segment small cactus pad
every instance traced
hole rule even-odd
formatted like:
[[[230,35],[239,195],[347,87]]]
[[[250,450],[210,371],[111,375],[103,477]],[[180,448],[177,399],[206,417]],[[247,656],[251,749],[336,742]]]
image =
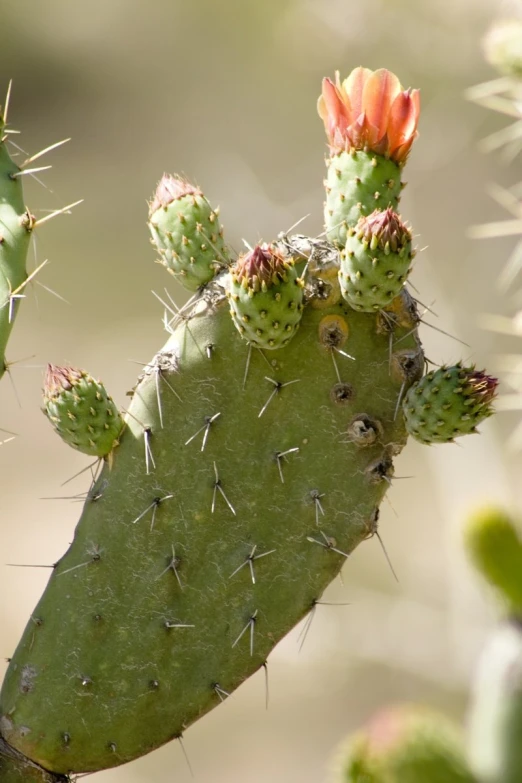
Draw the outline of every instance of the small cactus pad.
[[[472,367],[465,367],[459,363],[449,367],[444,366],[435,371],[431,371],[409,389],[403,403],[403,410],[408,431],[415,439],[424,444],[452,442],[456,437],[476,432],[476,426],[493,413],[492,402],[495,396],[498,383],[497,379]]]
[[[341,756],[341,772],[335,783],[475,783],[465,758],[464,745],[459,729],[445,716],[421,706],[411,705],[402,705],[383,710],[372,719],[366,728],[355,736]]]
[[[231,271],[226,291],[230,306],[230,311],[234,324],[242,336],[251,344],[261,349],[277,349],[287,344],[293,336],[299,325],[303,309],[303,281],[299,278],[292,258],[285,257],[281,251],[272,245],[258,245],[237,260]]]
[[[522,617],[522,542],[512,519],[506,512],[496,508],[487,507],[478,510],[468,521],[465,530],[465,546],[472,562],[487,581],[496,588],[508,607],[510,612]]]
[[[85,371],[66,366],[62,367],[48,364],[44,385],[44,412],[64,442],[83,453],[93,456],[104,457],[112,451],[122,430],[123,422],[120,413],[102,383],[96,380]]]
[[[22,296],[16,295],[21,292],[27,278],[26,260],[29,243],[35,220],[25,206],[22,188],[22,179],[20,167],[10,157],[7,140],[8,136],[4,133],[5,123],[4,112],[0,106],[0,379],[5,372],[7,365],[5,354],[7,343],[11,333]]]
[[[323,119],[331,153],[326,184],[325,222],[328,238],[341,248],[345,245],[347,228],[353,227],[361,216],[367,216],[376,209],[397,208],[401,189],[401,171],[417,134],[420,105],[419,90],[403,90],[398,78],[385,68],[373,71],[358,66],[342,83],[338,73],[335,82],[324,78],[318,105],[319,116]]]
[[[390,303],[400,293],[410,268],[412,256],[411,245],[411,233],[392,209],[376,210],[369,216],[360,218],[355,228],[349,229],[344,250],[341,255],[341,266],[339,272],[339,279],[342,293],[347,302],[355,309],[367,312],[381,309]]]
[[[325,186],[326,192],[325,215],[325,226],[329,240],[341,248],[345,247],[348,229],[356,225],[361,216],[367,216],[377,209],[384,210],[388,208],[397,209],[402,188],[399,165],[393,161],[382,156],[362,151],[340,152],[329,160]]]
[[[223,240],[223,230],[220,223],[217,210],[213,210],[207,199],[199,189],[181,178],[165,174],[158,185],[149,209],[149,226],[152,236],[152,240],[161,257],[161,263],[190,291],[195,291],[207,283],[216,275],[217,271],[229,262],[228,253]]]

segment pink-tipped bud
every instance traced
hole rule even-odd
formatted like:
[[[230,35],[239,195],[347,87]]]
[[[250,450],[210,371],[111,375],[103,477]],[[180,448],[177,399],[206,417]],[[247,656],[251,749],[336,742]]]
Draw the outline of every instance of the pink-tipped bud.
[[[160,208],[165,208],[172,202],[190,194],[201,196],[202,192],[196,187],[182,177],[168,174],[164,174],[158,184],[151,203],[150,202],[149,215],[151,216]]]

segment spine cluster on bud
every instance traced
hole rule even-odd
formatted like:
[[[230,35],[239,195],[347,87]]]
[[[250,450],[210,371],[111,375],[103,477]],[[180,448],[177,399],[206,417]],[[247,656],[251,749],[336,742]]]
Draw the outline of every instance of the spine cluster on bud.
[[[280,251],[272,245],[263,244],[257,246],[239,258],[231,269],[226,291],[230,306],[230,311],[234,324],[242,336],[250,343],[258,348],[275,349],[282,347],[290,341],[299,325],[303,309],[303,282],[297,273],[293,259],[285,257]]]
[[[187,290],[196,291],[213,279],[217,272],[229,263],[228,252],[223,239],[223,231],[217,209],[213,209],[201,190],[180,177],[165,174],[159,183],[149,208],[149,226],[153,243],[160,255],[160,261],[170,273],[176,277]]]
[[[102,458],[109,455],[118,442],[123,426],[123,420],[115,404],[102,383],[96,380],[85,371],[71,367],[49,364],[45,375],[43,395],[43,411],[64,442],[85,454]]]

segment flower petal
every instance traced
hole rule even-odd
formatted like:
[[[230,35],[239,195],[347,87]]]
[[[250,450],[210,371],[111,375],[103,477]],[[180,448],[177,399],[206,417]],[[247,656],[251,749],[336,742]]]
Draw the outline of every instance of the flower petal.
[[[400,92],[395,99],[391,107],[388,125],[388,134],[390,146],[390,152],[393,156],[393,150],[398,147],[408,142],[412,144],[416,136],[416,132],[420,113],[420,94],[418,90]]]
[[[334,135],[337,128],[343,131],[349,123],[350,112],[349,108],[342,99],[337,88],[329,78],[324,78],[322,84],[322,94],[318,102],[318,111],[325,124],[326,131],[331,139]]]
[[[385,69],[379,69],[370,75],[364,86],[362,99],[364,108],[369,123],[376,128],[377,136],[374,143],[376,143],[385,135],[387,128],[390,109],[394,101],[401,90],[401,85],[397,77],[392,73]]]
[[[343,81],[342,86],[349,99],[353,118],[358,118],[364,109],[363,102],[363,91],[365,83],[372,73],[370,69],[359,67],[353,70],[347,78]]]

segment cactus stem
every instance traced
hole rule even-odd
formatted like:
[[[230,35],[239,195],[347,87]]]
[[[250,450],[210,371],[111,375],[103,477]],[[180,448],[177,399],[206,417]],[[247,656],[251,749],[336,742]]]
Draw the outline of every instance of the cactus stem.
[[[257,555],[255,553],[257,548],[257,544],[253,546],[251,551],[246,560],[242,562],[240,566],[231,574],[229,578],[231,578],[237,574],[244,566],[248,565],[249,567],[252,583],[256,584],[255,574],[253,565],[254,561],[262,558],[275,552],[275,549],[270,550]]]
[[[31,230],[37,228],[52,219],[62,214],[69,213],[71,209],[80,204],[83,203],[84,199],[79,200],[53,212],[48,214],[43,217],[36,220],[33,219],[29,228]]]
[[[288,382],[281,383],[265,375],[265,379],[274,385],[274,388],[269,397],[267,401],[262,408],[258,415],[258,419],[263,415],[272,400],[284,387],[300,382],[300,379],[293,380]]]
[[[247,631],[250,630],[250,654],[252,658],[254,651],[254,633],[255,625],[257,621],[258,610],[256,609],[250,617],[247,623],[242,630],[232,645],[232,648],[236,647],[236,646]]]
[[[204,432],[203,439],[202,441],[201,452],[203,452],[205,448],[208,438],[209,433],[212,425],[221,415],[220,411],[212,416],[205,416],[205,424],[201,427],[185,442],[185,446],[189,445],[203,430]]]
[[[277,463],[281,481],[284,485],[284,478],[282,468],[282,462],[288,454],[295,453],[299,453],[299,447],[294,447],[289,449],[288,449],[283,452],[276,452],[275,458]]]

